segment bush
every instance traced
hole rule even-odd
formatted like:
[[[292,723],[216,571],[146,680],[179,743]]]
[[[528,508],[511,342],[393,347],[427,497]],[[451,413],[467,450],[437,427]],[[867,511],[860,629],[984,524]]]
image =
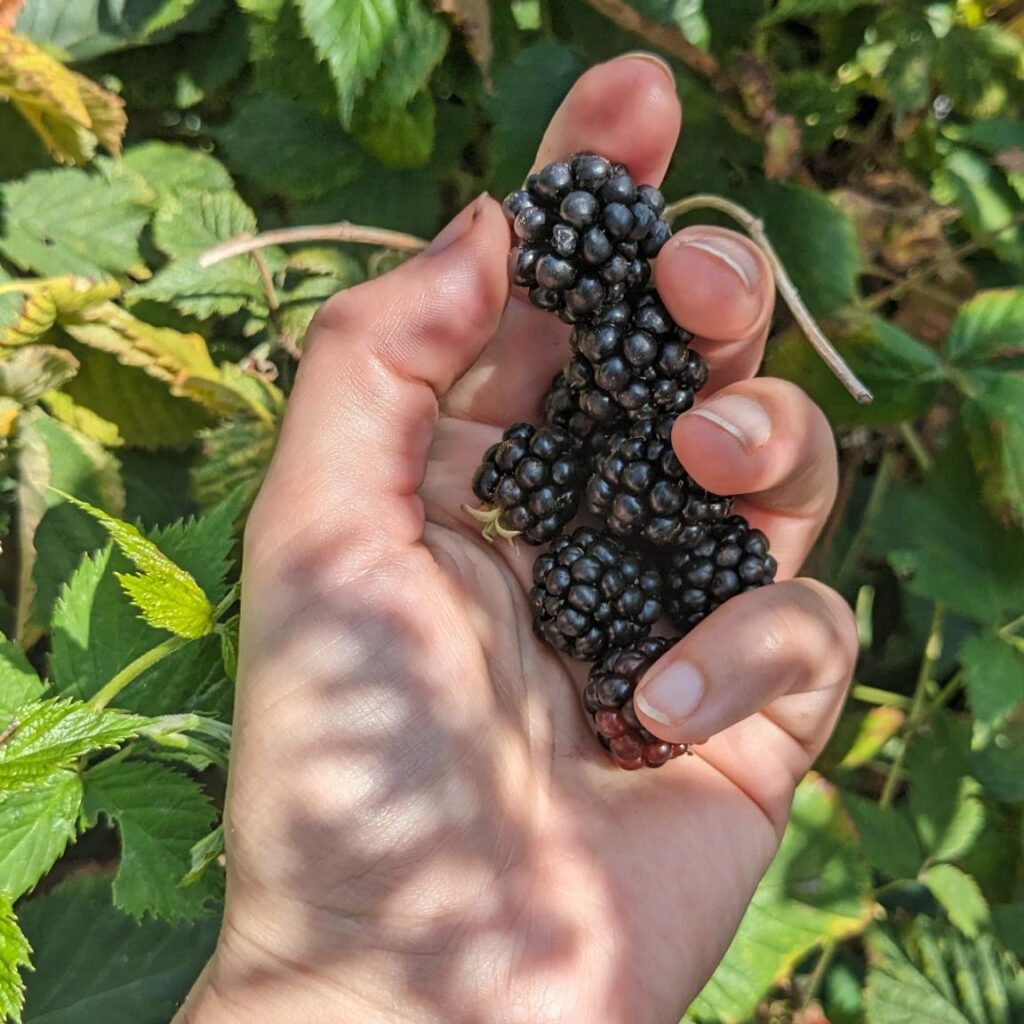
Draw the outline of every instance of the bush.
[[[815,775],[800,786],[788,835],[725,961],[689,1013],[694,1022],[783,1021],[884,1024],[1020,1021],[1024,1005],[1024,597],[1024,10],[1018,0],[873,3],[869,0],[588,0],[451,0],[432,9],[422,0],[379,6],[380,33],[362,38],[350,5],[295,0],[163,0],[112,6],[92,0],[6,0],[0,9],[0,205],[0,530],[4,543],[0,662],[0,1011],[17,1021],[165,1023],[211,949],[222,892],[220,805],[229,741],[236,634],[237,533],[270,455],[307,323],[324,297],[389,268],[484,186],[499,195],[520,181],[547,119],[576,76],[591,63],[631,48],[657,49],[672,62],[687,116],[684,138],[664,188],[671,202],[701,192],[728,197],[759,216],[798,289],[877,400],[863,407],[845,395],[780,306],[766,368],[807,388],[833,420],[842,451],[840,501],[808,570],[836,586],[856,608],[862,649],[853,695]],[[398,233],[354,231],[358,241],[272,245],[201,269],[199,254],[257,230],[343,221]]]

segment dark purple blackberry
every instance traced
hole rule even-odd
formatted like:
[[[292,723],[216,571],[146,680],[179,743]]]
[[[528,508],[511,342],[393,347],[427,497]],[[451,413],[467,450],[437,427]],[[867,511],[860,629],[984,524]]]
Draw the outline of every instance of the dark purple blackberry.
[[[673,645],[676,640],[660,637],[649,637],[628,648],[612,650],[599,662],[592,667],[582,698],[583,707],[592,720],[599,740],[619,767],[630,771],[644,767],[657,768],[669,760],[689,752],[687,744],[673,744],[660,740],[644,728],[636,716],[633,701],[635,687],[649,667]]]
[[[729,514],[731,499],[705,491],[684,470],[672,448],[670,437],[673,421],[671,417],[631,421],[626,429],[610,437],[596,460],[594,471],[587,486],[586,503],[590,511],[601,518],[612,533],[620,537],[639,536],[656,545],[673,545],[691,549],[706,536],[708,523],[722,520]]]
[[[706,537],[690,550],[671,551],[665,570],[665,602],[667,615],[680,630],[689,631],[727,600],[743,592],[772,583],[778,566],[770,552],[768,539],[761,531],[751,528],[743,516],[733,515],[719,522],[709,524]]]
[[[596,659],[612,648],[628,646],[644,638],[661,615],[661,574],[646,562],[642,555],[630,550],[604,531],[582,527],[556,539],[535,561],[533,573],[534,584],[530,596],[536,635],[557,650],[584,661]]]
[[[591,366],[593,387],[632,418],[654,415],[679,415],[691,407],[696,394],[707,380],[707,367],[701,356],[688,347],[693,336],[675,323],[655,292],[649,291],[629,302],[620,303],[606,309],[596,323],[575,327],[571,337],[572,350]]]
[[[637,186],[624,166],[592,154],[576,154],[567,161],[555,161],[527,178],[524,188],[507,195],[503,207],[518,240],[509,260],[513,283],[528,287],[531,301],[539,308],[554,312],[568,324],[590,320],[611,304],[620,302],[645,288],[650,278],[649,259],[655,257],[672,233],[661,215],[666,204],[660,192],[650,185]]]
[[[592,456],[603,449],[610,432],[619,427],[624,420],[620,410],[605,399],[597,392],[592,383],[588,385],[585,378],[575,374],[579,385],[577,390],[570,385],[567,371],[563,370],[556,375],[549,390],[543,399],[542,410],[546,424],[560,428],[581,443],[585,452]],[[584,404],[596,408],[599,413],[609,414],[610,418],[601,420],[583,409]],[[584,368],[584,375],[590,375],[589,368]],[[607,409],[601,407],[602,400],[607,404]]]
[[[563,430],[553,426],[537,428],[524,422],[508,427],[500,440],[486,451],[472,481],[473,493],[484,503],[480,509],[468,509],[476,519],[484,524],[485,539],[493,540],[496,535],[507,538],[521,537],[530,544],[543,544],[553,539],[574,516],[579,504],[586,473],[578,442]]]

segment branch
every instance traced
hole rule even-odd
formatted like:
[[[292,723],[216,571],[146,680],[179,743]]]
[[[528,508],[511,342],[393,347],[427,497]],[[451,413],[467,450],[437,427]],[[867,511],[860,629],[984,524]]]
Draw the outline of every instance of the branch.
[[[726,90],[731,84],[723,73],[719,63],[715,57],[690,43],[676,27],[660,24],[644,16],[621,0],[587,0],[591,7],[621,28],[644,39],[654,47],[672,55],[684,63],[692,70],[709,80],[717,89]]]
[[[698,194],[672,204],[665,209],[664,218],[670,222],[681,215],[696,209],[713,209],[726,214],[742,226],[765,255],[771,267],[778,291],[807,338],[824,361],[853,397],[861,404],[867,404],[874,400],[872,393],[858,378],[822,331],[806,306],[764,229],[763,222],[744,207],[718,195]]]
[[[346,242],[373,245],[411,253],[420,252],[428,244],[425,240],[409,234],[373,227],[357,225],[345,221],[335,224],[309,226],[271,230],[254,236],[246,235],[220,244],[202,253],[198,260],[200,267],[207,268],[228,259],[274,245],[325,241]]]

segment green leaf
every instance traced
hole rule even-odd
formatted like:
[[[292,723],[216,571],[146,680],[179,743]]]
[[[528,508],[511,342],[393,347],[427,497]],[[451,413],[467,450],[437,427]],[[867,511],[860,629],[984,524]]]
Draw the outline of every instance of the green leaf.
[[[16,709],[26,703],[41,697],[44,689],[43,684],[20,648],[6,639],[0,637],[0,728],[4,728],[13,716]]]
[[[929,733],[911,740],[907,761],[911,782],[908,805],[919,837],[931,861],[952,861],[964,856],[972,847],[985,823],[984,807],[978,798],[978,784],[969,775],[969,736],[965,728],[950,715],[937,715],[932,718]]]
[[[923,857],[913,826],[900,808],[883,809],[875,802],[851,793],[842,793],[842,800],[855,825],[866,854],[873,867],[891,879],[911,879],[916,877],[922,863]]]
[[[142,178],[153,192],[160,195],[186,190],[216,191],[233,189],[233,183],[229,174],[222,164],[208,153],[184,145],[157,141],[149,141],[130,147],[124,154],[124,164]]]
[[[14,900],[30,891],[50,869],[76,835],[76,826],[82,799],[82,781],[76,773],[68,771],[59,773],[44,785],[0,796],[0,887]]]
[[[986,740],[994,729],[1001,727],[1017,707],[1024,703],[1024,655],[1014,649],[1010,644],[994,634],[971,637],[961,648],[959,658],[964,674],[964,681],[975,722],[975,736]]]
[[[140,925],[111,905],[111,883],[102,877],[86,876],[69,881],[50,893],[26,902],[21,913],[24,928],[34,947],[35,972],[29,977],[24,1024],[165,1024],[172,1019],[214,947],[219,923],[210,917],[191,925],[171,926],[161,921],[148,920]]]
[[[147,913],[173,922],[194,919],[209,911],[210,884],[183,887],[181,883],[191,866],[190,851],[194,845],[209,833],[217,817],[212,804],[196,783],[175,769],[159,763],[126,761],[100,764],[86,775],[84,811],[88,824],[94,825],[101,813],[118,826],[121,838],[121,860],[112,889],[116,906],[140,920]]]
[[[1024,976],[1019,963],[987,934],[972,942],[922,916],[897,936],[877,927],[868,936],[869,969],[865,997],[868,1021],[872,1024],[1010,1024],[1024,1009]]]
[[[1024,123],[1003,119],[993,119],[980,121],[951,123],[943,126],[943,135],[957,142],[966,143],[992,155],[1015,149],[1024,149]]]
[[[224,316],[245,308],[263,317],[268,309],[258,270],[251,256],[238,256],[205,269],[199,266],[198,257],[209,248],[240,235],[256,233],[256,221],[253,212],[236,193],[229,191],[209,192],[182,190],[164,198],[154,220],[154,240],[172,261],[149,281],[133,290],[129,298],[154,300],[171,304],[181,312],[199,317]]]
[[[989,794],[1007,803],[1024,801],[1024,711],[1018,710],[1003,727],[991,737],[986,745],[972,754],[972,769],[975,776]]]
[[[21,968],[30,968],[30,956],[32,949],[27,938],[22,932],[12,906],[11,898],[0,890],[0,1018],[5,1020],[10,1018],[19,1023],[24,1019],[21,1014],[24,1003],[23,984],[20,974]]]
[[[359,105],[353,119],[353,133],[364,148],[390,167],[411,168],[422,166],[429,161],[434,148],[436,127],[436,105],[429,91],[425,90],[415,96],[408,106],[401,107],[370,97]]]
[[[858,7],[875,4],[876,0],[780,0],[765,20],[769,22],[783,20],[792,18],[796,19],[819,15],[837,15],[844,14]]]
[[[964,871],[950,864],[937,864],[930,867],[922,874],[921,879],[946,911],[951,922],[970,938],[975,938],[990,925],[989,906],[975,879]]]
[[[211,508],[232,494],[238,493],[245,507],[251,505],[261,484],[275,449],[277,440],[277,426],[257,419],[235,418],[201,434],[202,453],[201,458],[192,469],[192,488],[196,499],[203,509]]]
[[[754,1012],[761,996],[777,978],[786,974],[818,944],[859,934],[872,920],[874,908],[869,867],[859,851],[856,833],[840,808],[838,792],[820,777],[811,777],[798,786],[789,825],[776,858],[761,883],[728,952],[689,1012],[701,1021],[742,1021]]]
[[[109,709],[99,709],[69,698],[32,701],[17,710],[17,727],[0,748],[0,794],[13,793],[46,783],[59,773],[72,767],[78,758],[90,753],[118,746],[123,741],[136,733],[141,723],[138,717]]]
[[[134,526],[124,522],[85,502],[67,496],[70,501],[94,517],[108,532],[124,556],[128,558],[139,571],[139,575],[117,574],[118,579],[127,594],[140,610],[145,621],[159,629],[165,629],[186,639],[197,639],[213,631],[214,607],[192,575],[169,559],[158,546],[147,538]]]
[[[946,353],[951,361],[960,365],[976,365],[998,356],[1011,356],[1024,352],[1024,288],[983,291],[961,307],[950,329],[946,344]]]
[[[1011,951],[1019,958],[1024,957],[1024,902],[1015,903],[992,907],[991,912],[993,923],[994,932],[1001,944]]]
[[[199,881],[224,854],[224,826],[221,824],[194,844],[190,852],[190,869],[182,881],[182,885],[190,886]]]
[[[5,212],[0,225],[0,252],[21,268],[44,275],[77,274],[100,277],[108,273],[138,271],[143,265],[138,246],[139,235],[149,216],[147,206],[153,198],[144,181],[120,165],[98,160],[95,171],[65,169],[34,172],[18,182],[0,184],[0,204]]]
[[[311,199],[329,190],[356,181],[365,171],[365,160],[358,147],[340,128],[336,122],[307,105],[279,96],[252,96],[235,105],[232,119],[212,132],[227,164],[242,178],[249,180],[261,195],[276,194],[296,199]]]

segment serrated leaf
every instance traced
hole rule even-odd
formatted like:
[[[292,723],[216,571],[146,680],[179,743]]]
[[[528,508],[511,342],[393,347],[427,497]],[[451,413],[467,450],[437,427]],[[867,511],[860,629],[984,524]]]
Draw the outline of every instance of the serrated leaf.
[[[138,247],[139,235],[149,216],[148,205],[154,197],[141,179],[119,165],[99,161],[96,171],[65,169],[34,172],[19,181],[0,185],[0,199],[5,211],[0,230],[0,252],[20,267],[44,275],[74,274],[101,278],[109,273],[137,271],[144,266]]]
[[[773,21],[828,14],[835,15],[843,14],[861,6],[873,5],[877,0],[780,0],[766,20]]]
[[[972,753],[971,765],[974,776],[981,782],[987,792],[998,799],[1009,803],[1024,801],[1024,711],[1018,710],[1003,727],[990,737],[986,745]]]
[[[1024,702],[1024,655],[998,636],[988,634],[970,638],[961,648],[958,657],[964,673],[964,681],[975,722],[975,736],[985,740],[991,732],[1003,725],[1016,708]]]
[[[190,920],[209,912],[208,903],[212,890],[209,884],[185,887],[180,884],[191,868],[191,847],[208,834],[217,816],[212,804],[196,783],[182,773],[163,764],[131,761],[100,764],[86,775],[84,806],[86,820],[93,825],[101,813],[117,825],[121,838],[121,860],[112,889],[116,906],[140,920],[146,913],[172,922]]]
[[[13,793],[46,783],[61,772],[72,767],[78,758],[90,753],[114,747],[137,732],[142,720],[136,716],[110,709],[100,709],[70,698],[55,698],[24,703],[16,712],[17,727],[0,747],[0,793]]]
[[[754,896],[733,943],[690,1011],[698,1020],[743,1021],[756,1010],[761,995],[818,944],[859,934],[871,921],[874,911],[869,867],[859,851],[852,825],[842,812],[837,791],[820,777],[811,776],[798,787],[789,824],[778,853]]]
[[[221,163],[208,153],[180,144],[157,141],[148,141],[131,147],[124,152],[124,164],[145,180],[155,194],[174,193],[181,190],[196,190],[209,191],[230,190],[234,187],[230,175]]]
[[[0,345],[16,346],[34,342],[53,327],[58,320],[118,296],[121,290],[117,282],[109,278],[99,281],[69,275],[50,279],[19,281],[0,287],[3,298],[13,299],[15,304],[8,318],[0,320]]]
[[[118,156],[127,121],[123,99],[68,69],[29,40],[0,26],[0,99],[10,101],[31,126],[53,156],[60,162],[80,164],[91,159],[99,143]]]
[[[19,348],[4,357],[0,355],[0,395],[14,399],[23,405],[33,405],[49,390],[59,388],[73,378],[78,368],[77,360],[68,352],[50,346],[32,345]]]
[[[883,809],[875,802],[851,793],[842,793],[843,803],[853,820],[868,858],[874,867],[891,879],[914,879],[924,859],[912,825],[900,808]]]
[[[75,772],[61,772],[44,785],[12,793],[0,798],[0,887],[14,900],[30,891],[49,870],[76,835],[76,827],[82,799],[82,781]]]
[[[129,559],[139,571],[138,575],[116,574],[121,586],[139,609],[145,621],[156,628],[165,629],[185,639],[197,639],[212,632],[214,620],[214,607],[192,575],[171,560],[136,528],[83,501],[67,496],[68,500],[94,517],[108,532],[123,555]]]
[[[114,448],[122,446],[125,442],[119,431],[117,424],[103,418],[92,409],[79,404],[65,392],[51,391],[43,396],[42,403],[47,412],[56,420],[69,427],[78,433],[98,442],[106,448]]]
[[[189,886],[199,881],[211,867],[215,863],[224,855],[224,827],[222,823],[212,831],[194,844],[190,852],[190,869],[182,881],[182,885]]]
[[[191,477],[193,494],[202,508],[210,509],[233,493],[239,493],[246,508],[253,501],[264,477],[277,443],[277,425],[250,418],[236,418],[201,434],[201,457],[192,470]]]
[[[19,706],[42,696],[44,689],[43,683],[19,647],[0,636],[0,720],[5,728]]]
[[[29,976],[24,1024],[165,1024],[172,1019],[214,947],[219,923],[210,917],[191,925],[173,926],[149,919],[140,925],[111,905],[111,881],[97,876],[77,877],[43,896],[28,901],[21,910],[23,926],[34,947],[34,973]]]
[[[946,911],[951,922],[970,938],[976,938],[982,930],[991,924],[988,904],[975,879],[965,872],[950,864],[938,864],[930,867],[922,874],[921,879]]]
[[[130,297],[136,300],[144,298],[168,303],[184,313],[200,317],[225,316],[245,308],[260,316],[266,316],[266,301],[257,267],[250,256],[239,256],[203,269],[197,260],[201,254],[221,242],[256,231],[255,216],[238,195],[232,191],[204,192],[193,190],[182,190],[163,199],[154,221],[154,237],[157,244],[172,260],[149,281],[133,290]]]
[[[199,0],[163,0],[155,12],[149,16],[145,22],[140,34],[144,37],[153,35],[172,26],[183,19],[196,5]]]
[[[963,305],[950,329],[946,344],[946,351],[950,360],[960,365],[975,365],[996,357],[1020,354],[1024,349],[1024,288],[984,291]]]
[[[23,1020],[22,1011],[24,1004],[24,987],[20,971],[31,966],[30,956],[33,951],[28,940],[21,930],[9,896],[0,889],[0,1019],[11,1019],[19,1024]]]

